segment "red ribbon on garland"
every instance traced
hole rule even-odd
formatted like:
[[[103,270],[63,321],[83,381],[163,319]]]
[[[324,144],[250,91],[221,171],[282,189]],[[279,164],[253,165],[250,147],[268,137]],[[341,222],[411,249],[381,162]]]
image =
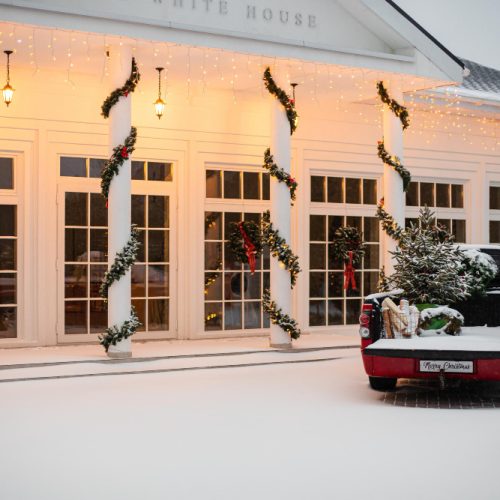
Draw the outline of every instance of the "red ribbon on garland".
[[[349,258],[349,262],[345,264],[344,279],[344,288],[345,290],[349,289],[349,285],[354,290],[358,289],[357,288],[355,277],[353,262],[353,251],[348,251]]]
[[[255,246],[250,239],[243,226],[243,221],[238,223],[239,230],[242,236],[243,240],[243,244],[249,264],[252,276],[255,272],[256,264],[256,253]]]

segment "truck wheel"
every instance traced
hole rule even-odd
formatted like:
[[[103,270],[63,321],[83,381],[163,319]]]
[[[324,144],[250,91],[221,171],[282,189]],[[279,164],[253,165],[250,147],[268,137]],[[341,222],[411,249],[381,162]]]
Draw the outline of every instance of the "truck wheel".
[[[396,386],[397,382],[397,378],[375,377],[369,376],[369,382],[372,389],[379,391],[383,391],[394,390]]]

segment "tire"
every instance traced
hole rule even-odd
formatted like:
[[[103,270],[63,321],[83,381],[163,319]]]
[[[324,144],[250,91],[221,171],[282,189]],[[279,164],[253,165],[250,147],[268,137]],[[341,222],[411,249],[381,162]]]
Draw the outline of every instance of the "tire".
[[[375,377],[369,376],[369,383],[371,388],[378,391],[387,391],[394,390],[396,386],[397,382],[397,378]]]

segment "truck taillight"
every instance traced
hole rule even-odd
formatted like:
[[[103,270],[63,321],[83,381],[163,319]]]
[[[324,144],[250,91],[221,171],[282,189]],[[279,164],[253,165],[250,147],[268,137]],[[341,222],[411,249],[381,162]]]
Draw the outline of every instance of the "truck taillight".
[[[373,304],[363,304],[361,314],[359,318],[360,327],[359,332],[361,337],[366,339],[370,337],[370,322],[373,309]]]

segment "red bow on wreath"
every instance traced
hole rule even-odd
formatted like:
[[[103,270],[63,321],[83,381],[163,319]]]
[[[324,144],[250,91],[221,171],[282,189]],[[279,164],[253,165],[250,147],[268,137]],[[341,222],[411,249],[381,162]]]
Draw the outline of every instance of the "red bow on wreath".
[[[349,251],[348,254],[349,258],[349,262],[345,264],[344,277],[344,289],[347,290],[351,286],[353,290],[356,290],[357,288],[355,277],[353,262],[353,251]]]
[[[238,227],[243,239],[243,244],[249,264],[252,276],[255,272],[256,264],[256,251],[255,246],[250,239],[243,226],[243,222],[239,222]]]

